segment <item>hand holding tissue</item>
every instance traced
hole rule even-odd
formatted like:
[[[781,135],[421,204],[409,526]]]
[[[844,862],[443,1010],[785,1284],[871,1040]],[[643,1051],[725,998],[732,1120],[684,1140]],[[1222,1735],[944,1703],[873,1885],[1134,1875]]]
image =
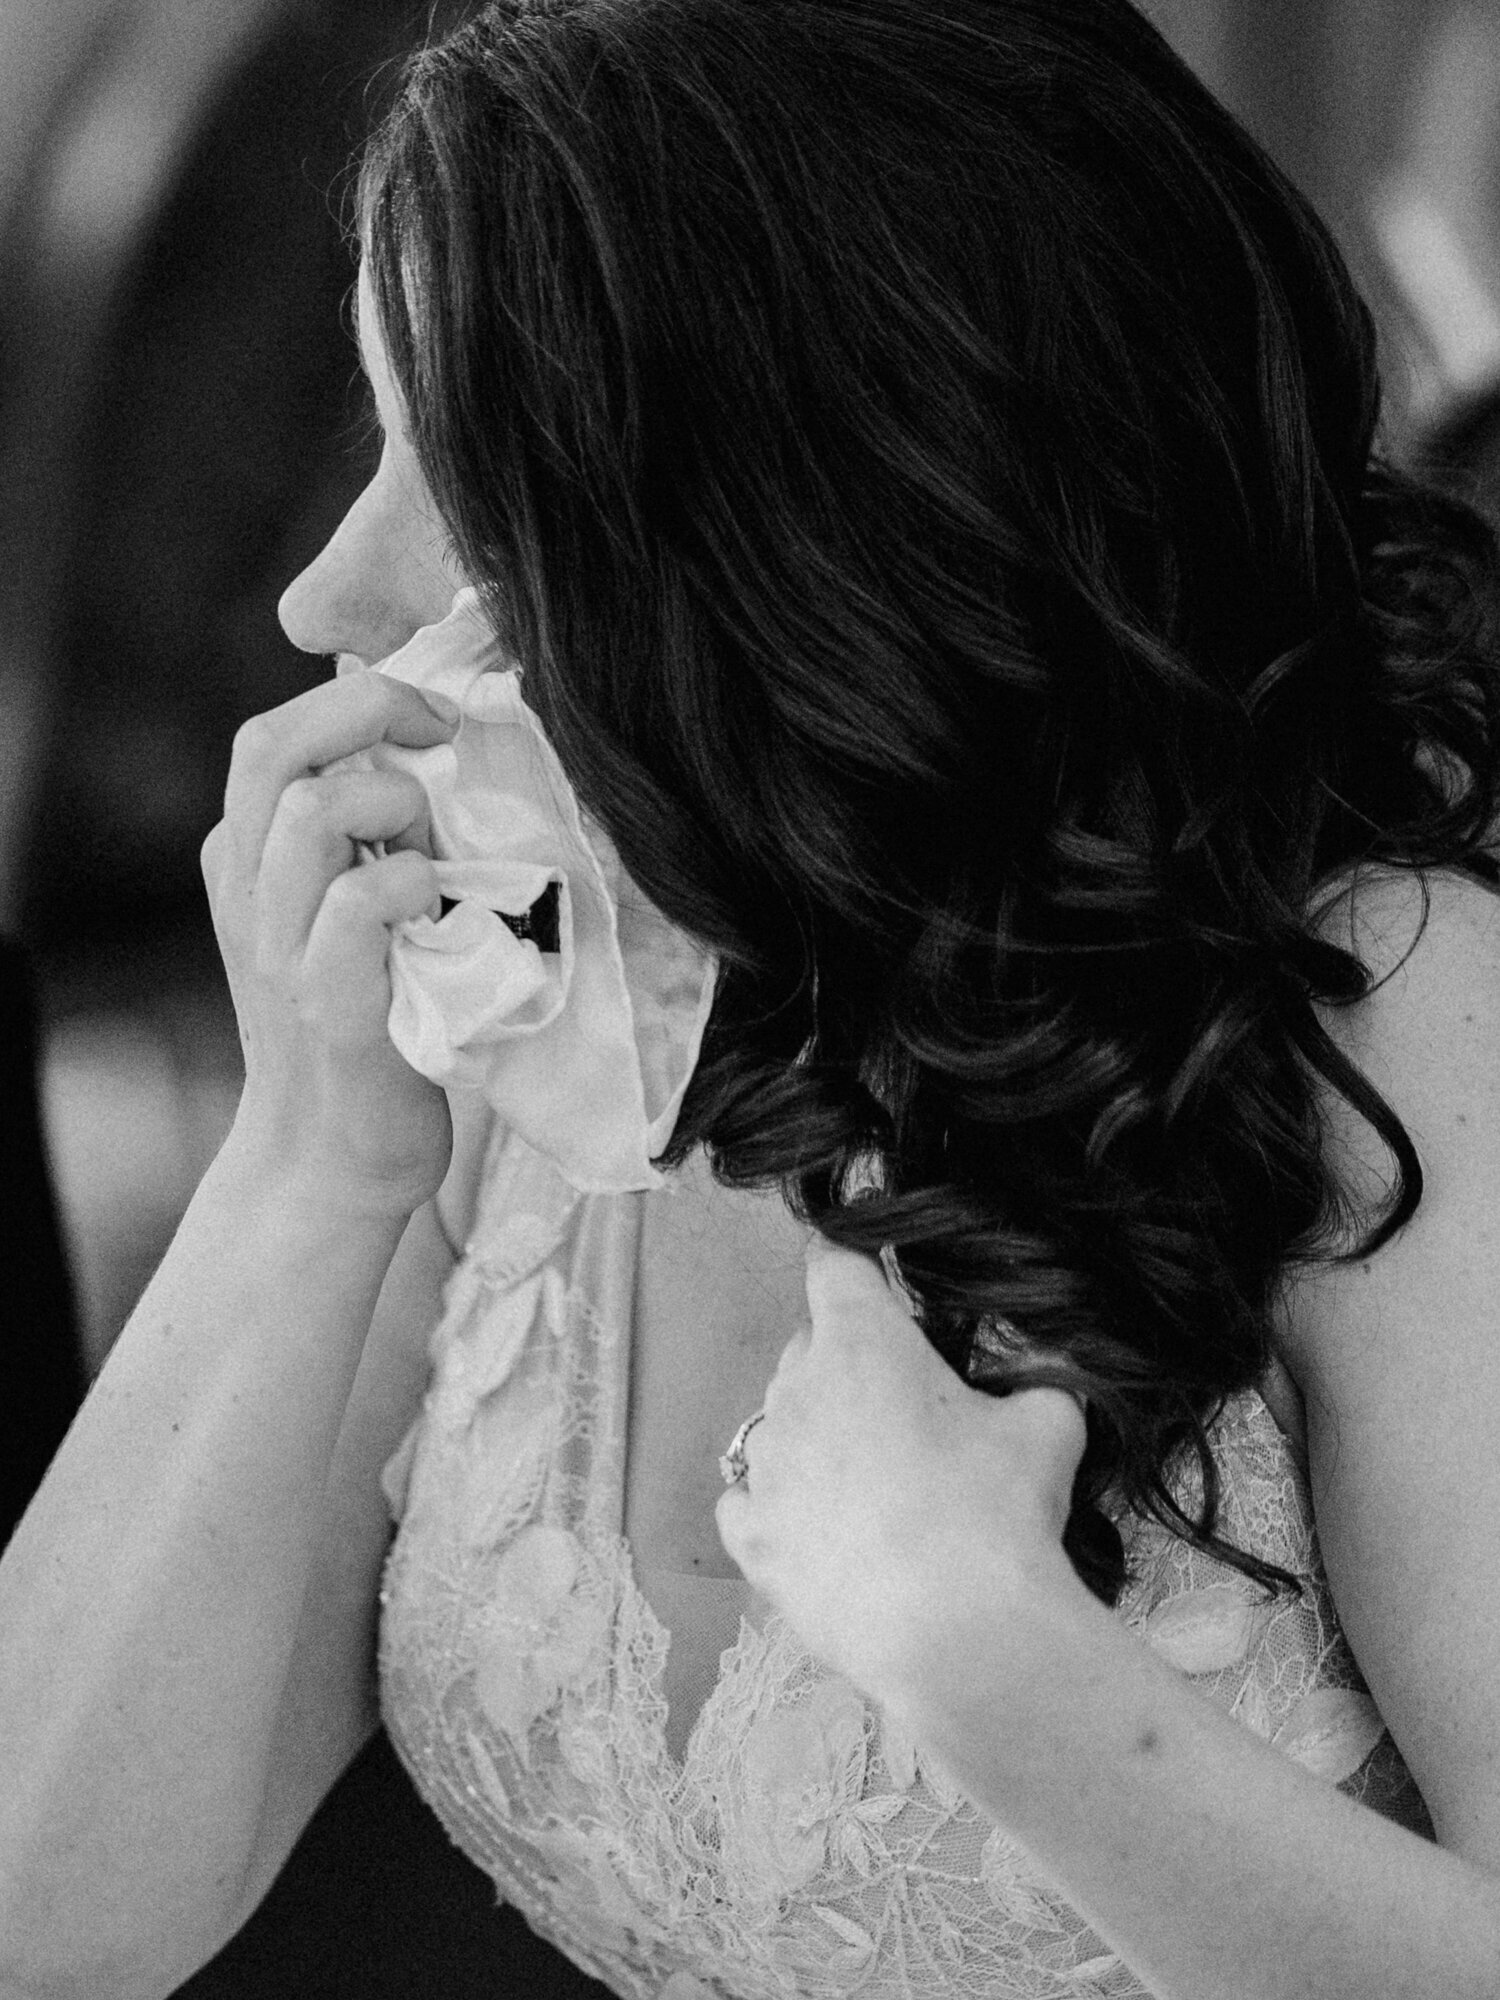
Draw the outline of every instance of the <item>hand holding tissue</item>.
[[[502,1119],[584,1193],[620,1192],[665,1184],[650,1158],[667,1143],[696,1061],[714,992],[717,961],[650,906],[621,867],[609,836],[584,813],[472,591],[465,589],[443,622],[424,628],[376,669],[458,702],[461,722],[453,742],[420,751],[382,744],[370,757],[415,776],[429,798],[432,846],[445,914],[401,923],[392,933],[390,1037],[404,1059],[440,1086],[479,1090]],[[551,885],[557,885],[557,951],[517,935],[501,916],[523,917]]]

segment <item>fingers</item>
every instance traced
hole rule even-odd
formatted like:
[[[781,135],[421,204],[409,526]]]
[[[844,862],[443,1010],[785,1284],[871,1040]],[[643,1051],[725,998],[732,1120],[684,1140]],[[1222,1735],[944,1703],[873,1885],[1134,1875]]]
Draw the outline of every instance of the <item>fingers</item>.
[[[760,1485],[752,1491],[752,1484],[757,1475],[749,1446],[758,1433],[758,1427],[746,1444],[745,1456],[748,1469],[744,1479],[726,1487],[715,1503],[716,1526],[723,1548],[751,1582],[762,1544],[756,1525],[758,1500],[763,1508],[773,1484],[764,1461],[760,1469]]]
[[[814,1327],[811,1318],[804,1316],[799,1320],[779,1356],[768,1386],[774,1386],[779,1378],[793,1370],[808,1351],[814,1338]]]
[[[807,1300],[815,1321],[830,1312],[865,1311],[877,1303],[892,1304],[892,1294],[879,1258],[844,1248],[814,1231],[805,1249]]]
[[[246,722],[236,736],[225,798],[225,815],[236,863],[247,879],[254,875],[282,795],[293,781],[316,773],[328,764],[384,741],[424,749],[451,740],[457,729],[457,711],[446,717],[436,707],[453,708],[439,696],[426,697],[406,683],[379,673],[361,673],[325,682],[279,708]]]
[[[815,1343],[921,1338],[917,1321],[905,1297],[891,1286],[880,1258],[840,1247],[815,1234],[806,1249],[806,1295],[811,1321],[811,1337]]]
[[[431,860],[410,850],[402,850],[338,874],[323,897],[311,927],[302,961],[301,1006],[303,1017],[331,1032],[332,1040],[349,1031],[363,1033],[384,1023],[390,1004],[387,962],[390,927],[421,915],[436,894],[436,876]]]
[[[356,868],[357,844],[396,840],[427,821],[428,805],[420,784],[408,774],[385,770],[343,771],[293,780],[281,794],[267,832],[254,891],[257,921],[257,957],[265,967],[281,963],[302,952],[328,894],[351,872],[366,874],[369,864]],[[422,872],[429,901],[438,892],[430,861]]]
[[[221,878],[227,862],[227,831],[224,821],[220,820],[210,831],[203,843],[200,852],[200,864],[211,906],[216,898]]]
[[[748,1490],[743,1484],[726,1489],[715,1504],[715,1520],[721,1543],[728,1555],[747,1577],[753,1562],[749,1539],[751,1505]]]
[[[824,1349],[856,1341],[868,1350],[871,1341],[885,1339],[887,1353],[899,1353],[902,1340],[927,1344],[914,1314],[888,1279],[879,1259],[839,1247],[816,1233],[806,1247],[807,1297],[812,1324],[788,1344],[771,1384],[774,1393],[779,1375],[797,1370],[807,1341]],[[1040,1449],[1077,1460],[1083,1453],[1087,1435],[1087,1401],[1080,1391],[1047,1385],[1017,1387],[998,1397],[973,1386],[970,1392],[988,1402],[994,1419],[1003,1429],[1028,1433]]]
[[[1081,1457],[1087,1438],[1086,1400],[1080,1392],[1050,1386],[1016,1389],[998,1402],[1009,1412],[1013,1422],[1027,1425],[1039,1436],[1061,1450],[1072,1451]]]

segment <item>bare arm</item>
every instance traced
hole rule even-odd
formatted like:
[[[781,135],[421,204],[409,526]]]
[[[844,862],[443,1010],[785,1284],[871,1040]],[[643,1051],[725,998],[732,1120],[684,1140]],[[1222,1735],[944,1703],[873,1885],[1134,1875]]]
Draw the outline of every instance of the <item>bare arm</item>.
[[[1428,1804],[1440,1843],[1500,1876],[1500,1573],[1494,1524],[1500,1516],[1500,898],[1469,882],[1441,876],[1432,882],[1432,916],[1424,939],[1376,997],[1349,1013],[1330,1012],[1329,1027],[1402,1118],[1422,1160],[1425,1196],[1413,1220],[1375,1258],[1310,1274],[1292,1293],[1286,1357],[1306,1397],[1314,1505],[1323,1555],[1342,1622],[1376,1701]],[[1353,941],[1379,973],[1401,956],[1421,913],[1415,883],[1396,877],[1370,891]],[[1379,1190],[1391,1170],[1382,1145],[1340,1100],[1325,1107],[1335,1156],[1357,1188]]]
[[[240,1900],[280,1706],[316,1545],[325,1479],[374,1304],[405,1220],[340,1215],[295,1185],[278,1189],[244,1167],[231,1143],[205,1177],[167,1261],[117,1344],[0,1568],[0,1735],[9,1746],[0,1797],[1,1923],[12,1978],[56,1976],[59,1950],[86,1991],[165,1993],[164,1974],[188,1971]]]
[[[990,1809],[1161,2000],[1491,2000],[1500,1979],[1500,1881],[1495,1872],[1422,1840],[1338,1793],[1208,1702],[1092,1599],[1078,1599],[1066,1613],[1052,1594],[1005,1591],[1011,1638],[999,1645],[992,1629],[922,1667],[919,1689],[892,1703],[968,1794]],[[995,1687],[1005,1686],[1003,1727],[996,1727]]]
[[[244,735],[208,874],[247,1051],[247,1084],[235,1127],[0,1565],[0,1994],[109,1995],[115,2000],[166,1994],[239,1923],[250,1894],[369,1726],[368,1656],[377,1532],[368,1468],[412,1397],[421,1361],[410,1348],[427,1330],[387,1319],[374,1343],[366,1339],[398,1245],[447,1168],[451,1126],[444,1096],[404,1065],[385,1036],[387,925],[424,907],[433,892],[430,864],[414,853],[355,868],[355,842],[399,835],[423,810],[418,788],[390,772],[317,777],[319,766],[387,733],[409,742],[440,740],[448,730],[399,684],[368,676],[316,690]],[[427,1224],[417,1226],[392,1285],[430,1296],[434,1254]]]
[[[954,1384],[869,1261],[825,1250],[808,1269],[813,1330],[787,1348],[749,1448],[750,1480],[719,1501],[720,1528],[742,1567],[817,1648],[867,1688],[1022,1845],[1161,2000],[1486,2000],[1500,1992],[1500,1563],[1494,1532],[1500,1483],[1500,903],[1476,889],[1439,882],[1430,932],[1387,987],[1329,1023],[1405,1120],[1424,1163],[1428,1190],[1414,1222],[1365,1264],[1310,1275],[1294,1297],[1286,1358],[1307,1393],[1315,1508],[1339,1613],[1375,1696],[1430,1805],[1441,1845],[1432,1844],[1342,1796],[1208,1702],[1084,1591],[1061,1554],[1060,1535],[1084,1432],[1077,1405],[1054,1390],[989,1402]],[[1358,1180],[1386,1165],[1359,1123],[1328,1106],[1331,1136]],[[1417,904],[1406,884],[1369,913],[1391,936],[1387,966],[1411,937]]]
[[[454,1101],[454,1156],[438,1200],[415,1215],[388,1273],[342,1423],[327,1482],[321,1527],[272,1746],[260,1825],[234,1930],[259,1905],[315,1809],[379,1721],[375,1658],[379,1580],[392,1529],[379,1474],[415,1416],[428,1377],[427,1336],[438,1317],[442,1287],[454,1265],[452,1246],[466,1240],[492,1117],[482,1099]]]

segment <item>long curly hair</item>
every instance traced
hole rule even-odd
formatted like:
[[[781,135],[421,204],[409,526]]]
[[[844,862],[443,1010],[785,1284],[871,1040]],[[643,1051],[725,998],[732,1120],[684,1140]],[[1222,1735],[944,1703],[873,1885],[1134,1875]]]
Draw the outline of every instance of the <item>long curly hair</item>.
[[[1497,873],[1483,849],[1496,811],[1499,565],[1489,526],[1382,455],[1374,328],[1333,240],[1304,200],[1127,0],[501,0],[413,61],[361,168],[360,229],[382,327],[426,478],[567,771],[651,900],[723,960],[703,1053],[664,1163],[703,1143],[723,1183],[780,1186],[797,1214],[838,1243],[891,1257],[939,1351],[982,1386],[1059,1382],[1087,1395],[1088,1435],[1066,1542],[1081,1575],[1109,1601],[1123,1582],[1120,1505],[1145,1511],[1268,1584],[1283,1574],[1217,1536],[1210,1425],[1224,1401],[1263,1373],[1278,1282],[1290,1262],[1378,1248],[1416,1209],[1421,1167],[1400,1120],[1327,1034],[1316,1009],[1359,1000],[1373,975],[1319,933],[1319,895],[1363,863]],[[1357,1217],[1323,1156],[1319,1090],[1337,1091],[1380,1133],[1396,1164],[1385,1212]],[[1197,1453],[1203,1510],[1175,1501],[1173,1469]]]

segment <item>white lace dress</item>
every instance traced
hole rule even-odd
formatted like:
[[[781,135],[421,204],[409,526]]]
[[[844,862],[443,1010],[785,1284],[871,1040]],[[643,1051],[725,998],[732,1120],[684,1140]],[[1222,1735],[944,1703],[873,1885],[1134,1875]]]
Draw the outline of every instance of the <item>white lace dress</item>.
[[[722,1658],[667,1665],[669,1634],[642,1594],[622,1532],[631,1311],[643,1196],[578,1194],[524,1142],[500,1135],[490,1153],[476,1226],[432,1339],[433,1378],[421,1415],[385,1473],[397,1530],[382,1591],[381,1675],[385,1724],[412,1777],[458,1844],[539,1931],[588,1972],[631,2000],[928,2000],[1123,2000],[1147,1990],[1030,1867],[1026,1856],[850,1687],[812,1661],[775,1615],[759,1617],[743,1585],[676,1582],[712,1605],[727,1640]],[[1219,1706],[1326,1779],[1423,1832],[1427,1817],[1341,1638],[1316,1551],[1304,1478],[1261,1398],[1248,1394],[1226,1409],[1215,1439],[1228,1537],[1307,1579],[1302,1599],[1269,1602],[1234,1573],[1142,1523],[1128,1532],[1133,1577],[1119,1614]]]

